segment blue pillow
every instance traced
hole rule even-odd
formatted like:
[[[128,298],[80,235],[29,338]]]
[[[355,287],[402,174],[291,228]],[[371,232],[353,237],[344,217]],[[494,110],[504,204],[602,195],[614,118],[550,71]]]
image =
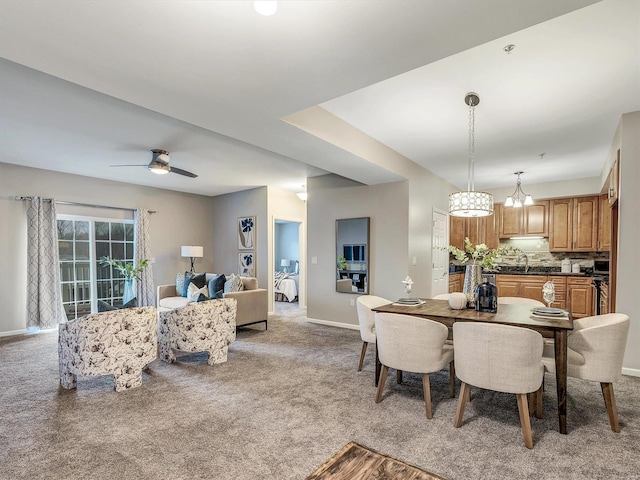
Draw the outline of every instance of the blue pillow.
[[[187,298],[188,294],[188,288],[190,283],[192,283],[199,289],[206,285],[206,273],[196,274],[188,272],[185,272],[185,276],[184,285],[182,296]]]
[[[223,298],[223,293],[224,285],[226,281],[226,278],[224,274],[220,274],[211,279],[208,286],[210,298]]]

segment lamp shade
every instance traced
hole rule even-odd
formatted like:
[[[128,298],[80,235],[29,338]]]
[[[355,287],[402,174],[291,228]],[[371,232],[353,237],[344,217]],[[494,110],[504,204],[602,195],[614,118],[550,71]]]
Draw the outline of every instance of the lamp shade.
[[[184,257],[199,258],[203,257],[203,246],[182,246],[181,249],[181,256]]]
[[[281,259],[281,261],[280,266],[285,267],[289,267],[290,265],[290,260],[288,259]]]

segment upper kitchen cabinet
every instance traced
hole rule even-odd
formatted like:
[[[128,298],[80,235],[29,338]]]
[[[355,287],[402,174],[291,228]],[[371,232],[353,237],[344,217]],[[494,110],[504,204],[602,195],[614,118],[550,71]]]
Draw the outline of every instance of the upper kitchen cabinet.
[[[499,224],[499,238],[524,237],[538,236],[549,237],[548,223],[549,201],[537,201],[534,205],[526,206],[520,208],[508,207],[503,207],[500,209]]]
[[[610,207],[608,195],[604,194],[599,197],[599,216],[598,225],[599,223],[598,232],[598,251],[610,251],[611,247],[611,207]]]
[[[549,250],[553,252],[590,252],[597,251],[599,196],[582,197],[550,200],[549,205]]]
[[[494,204],[494,214],[486,217],[477,217],[473,218],[450,216],[450,244],[464,250],[464,239],[468,236],[473,246],[484,242],[491,249],[499,247],[498,228],[498,218],[499,206]]]

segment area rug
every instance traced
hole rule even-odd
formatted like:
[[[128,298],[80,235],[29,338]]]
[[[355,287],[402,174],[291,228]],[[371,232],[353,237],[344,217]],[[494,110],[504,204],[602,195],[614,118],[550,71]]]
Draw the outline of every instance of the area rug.
[[[440,480],[445,480],[444,477],[428,472],[391,457],[381,454],[351,441],[306,479],[309,480]]]

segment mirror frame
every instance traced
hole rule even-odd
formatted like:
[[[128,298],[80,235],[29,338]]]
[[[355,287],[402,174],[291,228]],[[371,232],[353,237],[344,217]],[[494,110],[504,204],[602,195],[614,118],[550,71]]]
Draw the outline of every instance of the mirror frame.
[[[371,260],[370,251],[370,217],[358,217],[354,218],[336,219],[335,228],[335,238],[336,292],[354,294],[358,295],[369,294],[369,286],[371,282],[370,271]],[[353,242],[339,243],[340,231],[340,226],[341,222],[356,221],[366,221],[366,226],[365,239],[363,260],[360,261],[360,266],[364,265],[366,267],[360,269],[356,268],[340,269],[338,258],[344,250],[344,245],[354,244],[361,245],[360,240],[362,234],[358,233],[358,243]],[[357,264],[358,260],[348,260],[348,266]],[[353,286],[357,286],[358,290],[353,292]],[[344,282],[348,277],[352,282]]]

